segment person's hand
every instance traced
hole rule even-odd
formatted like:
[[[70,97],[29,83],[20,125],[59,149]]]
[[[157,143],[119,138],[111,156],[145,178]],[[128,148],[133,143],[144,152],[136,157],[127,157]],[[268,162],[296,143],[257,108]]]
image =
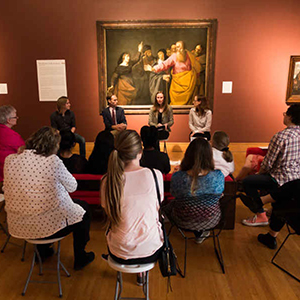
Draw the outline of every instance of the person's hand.
[[[159,123],[158,122],[157,127],[160,127],[164,125],[160,123]]]
[[[107,93],[112,93],[114,88],[113,85],[109,87],[108,86]]]
[[[164,124],[166,132],[167,130],[168,132],[168,124]]]
[[[195,135],[195,132],[191,132],[193,133],[189,136],[192,137]]]
[[[152,71],[153,67],[152,69],[151,65],[147,64],[148,65],[144,65],[144,71]]]
[[[138,46],[138,52],[142,52],[143,46],[143,40]]]
[[[170,75],[163,75],[163,80],[165,80],[167,82],[171,81],[170,80]]]
[[[126,124],[122,123],[121,124],[117,124],[116,126],[116,130],[121,131],[125,130],[127,126]]]

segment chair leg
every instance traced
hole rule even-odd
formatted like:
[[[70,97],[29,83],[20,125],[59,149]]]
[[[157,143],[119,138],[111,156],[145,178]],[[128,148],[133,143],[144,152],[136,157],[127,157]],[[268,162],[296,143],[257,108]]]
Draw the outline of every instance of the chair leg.
[[[289,230],[289,232],[285,239],[279,248],[276,252],[271,260],[271,263],[287,274],[293,278],[297,281],[300,282],[300,279],[295,276],[279,265],[274,261],[276,257],[279,253],[282,248],[291,234],[292,235],[295,233],[291,233]]]
[[[177,270],[179,274],[182,278],[185,278],[186,274],[187,262],[187,246],[188,238],[181,229],[177,227],[178,230],[181,234],[185,241],[185,245],[184,262],[184,272],[182,273],[181,269],[178,265]]]
[[[10,233],[7,237],[7,238],[1,250],[1,253],[3,253],[11,237]]]
[[[223,260],[222,253],[219,240],[218,233],[216,236],[214,230],[212,230],[213,234],[214,249],[218,260],[222,270],[223,274],[225,274],[224,262]]]
[[[34,267],[36,255],[36,254],[35,250],[33,256],[31,266],[26,282],[23,290],[22,295],[23,296],[25,295],[28,285],[29,284],[32,273]]]
[[[144,294],[146,298],[146,300],[149,300],[149,271],[146,271],[145,277],[143,274],[144,279],[144,283],[143,288]]]
[[[59,294],[60,299],[62,296],[61,278],[60,277],[60,248],[61,250],[60,245],[60,241],[58,241],[57,254],[57,278],[58,280]]]
[[[164,141],[164,152],[167,153],[167,148],[166,141]]]
[[[27,242],[25,239],[24,243],[22,253],[21,261],[23,262],[24,261],[25,253]]]
[[[115,295],[114,299],[117,300],[121,299],[121,295],[123,287],[122,277],[122,273],[118,271],[117,274],[117,280],[116,284]]]

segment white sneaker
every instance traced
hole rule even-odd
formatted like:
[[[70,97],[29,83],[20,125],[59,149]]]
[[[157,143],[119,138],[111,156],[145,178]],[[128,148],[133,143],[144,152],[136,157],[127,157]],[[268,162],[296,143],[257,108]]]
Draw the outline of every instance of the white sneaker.
[[[203,232],[200,237],[196,238],[195,239],[195,243],[200,244],[208,237],[210,236],[210,231],[203,231]]]

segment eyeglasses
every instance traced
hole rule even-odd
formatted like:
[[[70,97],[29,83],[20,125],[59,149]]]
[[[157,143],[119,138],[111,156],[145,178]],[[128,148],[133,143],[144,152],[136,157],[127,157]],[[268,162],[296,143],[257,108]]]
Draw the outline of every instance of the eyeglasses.
[[[15,117],[11,117],[8,119],[18,119],[20,117],[16,116]]]

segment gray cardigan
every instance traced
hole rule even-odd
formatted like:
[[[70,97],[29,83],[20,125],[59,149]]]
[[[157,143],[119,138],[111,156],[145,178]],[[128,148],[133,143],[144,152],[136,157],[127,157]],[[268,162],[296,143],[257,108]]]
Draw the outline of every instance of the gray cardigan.
[[[171,106],[168,106],[168,109],[162,113],[162,125],[167,124],[168,130],[169,131],[171,131],[170,127],[174,124],[173,115],[173,111]],[[158,111],[155,111],[153,107],[150,109],[148,122],[149,126],[153,126],[157,127],[158,123]]]

